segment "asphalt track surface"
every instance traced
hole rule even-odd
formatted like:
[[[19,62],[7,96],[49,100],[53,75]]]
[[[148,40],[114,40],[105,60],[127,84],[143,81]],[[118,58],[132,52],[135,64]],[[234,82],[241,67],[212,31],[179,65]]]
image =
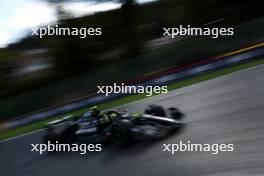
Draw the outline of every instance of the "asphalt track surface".
[[[186,128],[180,133],[158,141],[146,141],[135,144],[128,148],[121,148],[111,143],[107,143],[103,145],[103,151],[98,153],[93,152],[85,155],[81,155],[77,153],[58,153],[54,155],[40,155],[35,152],[30,152],[30,143],[40,143],[41,132],[35,133],[0,143],[0,155],[1,159],[0,170],[0,175],[5,176],[51,176],[55,175],[72,176],[82,175],[99,176],[103,175],[112,176],[138,176],[142,175],[161,176],[210,176],[264,176],[264,170],[264,76],[264,65],[256,67],[214,79],[170,92],[166,95],[158,96],[133,103],[121,108],[125,108],[131,111],[137,111],[142,110],[145,105],[154,103],[163,105],[167,107],[174,106],[178,107],[186,113]],[[185,141],[189,140],[193,143],[233,143],[235,148],[235,152],[222,152],[217,155],[213,155],[207,152],[178,152],[174,155],[161,151],[164,149],[162,144],[177,143],[181,140]]]

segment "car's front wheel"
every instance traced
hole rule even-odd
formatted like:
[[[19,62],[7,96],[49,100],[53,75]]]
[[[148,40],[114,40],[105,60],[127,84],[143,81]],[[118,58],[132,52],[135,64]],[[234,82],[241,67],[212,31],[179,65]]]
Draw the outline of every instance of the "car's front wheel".
[[[153,105],[149,105],[145,110],[145,113],[151,115],[163,117],[166,117],[166,113],[164,108],[162,106],[151,104]]]
[[[131,126],[129,122],[117,121],[115,122],[114,123],[111,128],[111,136],[114,142],[119,145],[125,145],[129,144],[132,140],[132,136],[129,129],[130,129],[130,125]]]

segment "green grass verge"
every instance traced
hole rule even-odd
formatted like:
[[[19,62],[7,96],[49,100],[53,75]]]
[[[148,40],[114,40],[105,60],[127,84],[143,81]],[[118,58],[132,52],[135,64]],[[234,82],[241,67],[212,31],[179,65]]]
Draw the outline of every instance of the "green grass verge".
[[[233,66],[221,69],[207,73],[194,77],[181,81],[174,83],[168,85],[168,89],[169,91],[173,90],[194,84],[200,82],[212,79],[221,76],[241,70],[262,64],[264,64],[264,59],[261,59],[253,61],[246,63],[240,64]],[[51,117],[45,120],[37,122],[14,129],[10,130],[0,133],[0,140],[2,140],[19,135],[37,130],[43,128],[45,124],[46,123],[53,120],[60,118],[68,114],[77,115],[79,115],[85,112],[90,108],[88,107],[73,112],[62,115],[56,116]],[[102,110],[112,108],[121,105],[139,100],[146,98],[145,94],[139,94],[135,95],[129,96],[124,97],[104,103],[98,105],[101,111]]]

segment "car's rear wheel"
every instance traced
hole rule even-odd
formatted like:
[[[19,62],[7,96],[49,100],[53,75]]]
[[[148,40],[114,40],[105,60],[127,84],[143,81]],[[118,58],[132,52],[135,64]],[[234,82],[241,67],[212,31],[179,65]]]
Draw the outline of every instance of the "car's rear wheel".
[[[47,133],[42,137],[42,141],[44,144],[48,144],[48,140],[50,143],[55,143],[56,140],[58,140],[58,134],[53,132],[49,132]]]

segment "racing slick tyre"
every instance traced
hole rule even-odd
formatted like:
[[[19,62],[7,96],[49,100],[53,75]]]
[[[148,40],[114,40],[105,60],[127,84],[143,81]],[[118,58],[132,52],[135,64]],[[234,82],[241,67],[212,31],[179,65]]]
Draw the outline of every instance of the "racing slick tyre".
[[[48,144],[48,141],[50,141],[50,143],[55,143],[56,141],[57,139],[58,141],[58,134],[52,131],[50,131],[46,132],[46,134],[42,137],[42,141],[44,144]]]
[[[59,143],[72,143],[75,139],[75,135],[74,135],[75,133],[79,128],[78,124],[74,123],[74,124],[69,125],[66,129],[65,128],[59,136],[58,139]]]
[[[54,132],[49,132],[45,134],[42,138],[42,143],[48,145],[48,143],[53,144],[55,144],[58,139],[58,134]],[[56,153],[55,151],[47,151],[47,154],[51,154]]]
[[[162,106],[156,105],[150,105],[145,109],[145,113],[151,115],[163,117],[166,117],[166,113],[164,108]]]
[[[184,115],[179,109],[172,107],[168,108],[168,109],[170,113],[172,118],[176,120],[181,120],[182,119]]]
[[[130,127],[133,125],[127,120],[117,120],[119,121],[115,121],[112,126],[111,129],[110,134],[111,132],[111,137],[114,142],[119,145],[123,145],[123,146],[128,144],[132,142],[133,140],[132,136],[130,132]]]

